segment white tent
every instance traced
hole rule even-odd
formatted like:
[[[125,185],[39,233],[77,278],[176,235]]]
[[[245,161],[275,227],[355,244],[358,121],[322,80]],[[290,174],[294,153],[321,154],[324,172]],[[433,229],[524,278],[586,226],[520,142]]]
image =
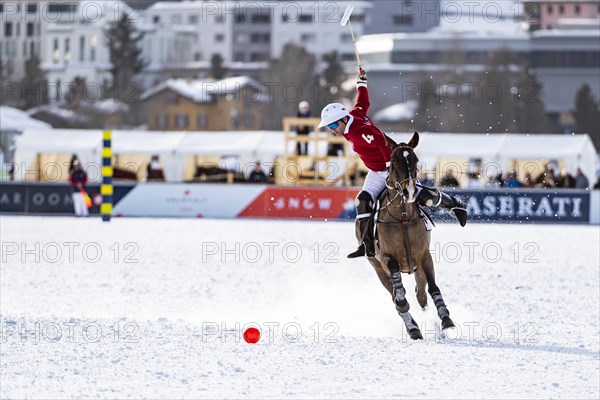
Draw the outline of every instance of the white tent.
[[[439,157],[481,158],[484,163],[495,162],[505,169],[511,160],[525,159],[564,160],[571,173],[579,166],[588,177],[593,177],[597,168],[598,156],[588,135],[530,135],[508,134],[433,134],[421,134],[417,154],[422,161],[435,163]],[[282,132],[274,131],[210,132],[113,131],[113,154],[158,154],[162,159],[165,177],[168,182],[177,182],[183,180],[183,172],[187,155],[222,155],[234,156],[244,165],[258,159],[266,163],[284,154],[285,139]],[[101,164],[102,130],[35,130],[28,129],[16,140],[16,161],[28,169],[38,153],[77,153],[83,164],[92,163]],[[398,142],[408,141],[412,134],[396,134],[391,136]],[[288,154],[294,154],[294,142],[289,142]]]

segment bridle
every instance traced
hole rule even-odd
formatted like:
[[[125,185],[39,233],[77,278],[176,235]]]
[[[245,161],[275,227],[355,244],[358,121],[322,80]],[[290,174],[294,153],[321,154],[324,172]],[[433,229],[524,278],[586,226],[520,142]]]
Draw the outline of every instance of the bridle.
[[[401,204],[405,204],[408,200],[406,195],[405,190],[402,185],[406,182],[413,182],[415,189],[417,185],[416,177],[413,179],[411,172],[410,164],[404,155],[407,162],[407,168],[408,178],[403,179],[400,181],[395,181],[393,186],[390,185],[389,181],[394,178],[393,175],[393,168],[395,165],[393,156],[396,151],[408,151],[412,152],[414,150],[410,147],[405,145],[400,145],[394,149],[392,155],[387,179],[386,180],[386,187],[388,190],[395,191],[395,195],[390,201],[389,199],[388,205],[392,203],[397,197],[401,196]],[[418,171],[418,168],[415,168],[415,176]]]

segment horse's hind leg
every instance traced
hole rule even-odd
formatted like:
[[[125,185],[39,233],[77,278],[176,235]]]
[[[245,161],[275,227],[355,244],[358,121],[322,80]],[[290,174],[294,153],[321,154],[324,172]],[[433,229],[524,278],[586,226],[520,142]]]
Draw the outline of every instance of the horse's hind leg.
[[[394,301],[397,311],[404,321],[407,331],[412,339],[416,340],[419,339],[423,339],[421,332],[416,323],[409,312],[410,307],[405,297],[406,291],[402,283],[400,268],[398,262],[392,258],[387,258],[387,266],[389,271],[390,271]]]
[[[434,264],[430,254],[429,253],[425,256],[423,266],[427,277],[428,291],[437,309],[438,315],[442,322],[442,329],[444,330],[455,326],[449,315],[449,311],[444,301],[441,293],[435,282]]]

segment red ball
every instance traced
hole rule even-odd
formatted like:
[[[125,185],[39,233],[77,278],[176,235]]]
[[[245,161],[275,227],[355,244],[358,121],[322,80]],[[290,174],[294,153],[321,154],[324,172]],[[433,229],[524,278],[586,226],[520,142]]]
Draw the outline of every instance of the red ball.
[[[257,328],[251,327],[247,329],[246,330],[243,334],[244,339],[247,343],[251,344],[255,344],[256,343],[260,340],[260,336],[261,336],[260,332]]]

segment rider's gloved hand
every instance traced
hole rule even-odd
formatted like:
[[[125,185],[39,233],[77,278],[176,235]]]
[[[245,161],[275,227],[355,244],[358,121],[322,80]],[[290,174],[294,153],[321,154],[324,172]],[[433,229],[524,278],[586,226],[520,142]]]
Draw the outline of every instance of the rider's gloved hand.
[[[357,78],[357,83],[367,83],[367,75],[365,70],[361,68],[360,68],[358,77]]]

